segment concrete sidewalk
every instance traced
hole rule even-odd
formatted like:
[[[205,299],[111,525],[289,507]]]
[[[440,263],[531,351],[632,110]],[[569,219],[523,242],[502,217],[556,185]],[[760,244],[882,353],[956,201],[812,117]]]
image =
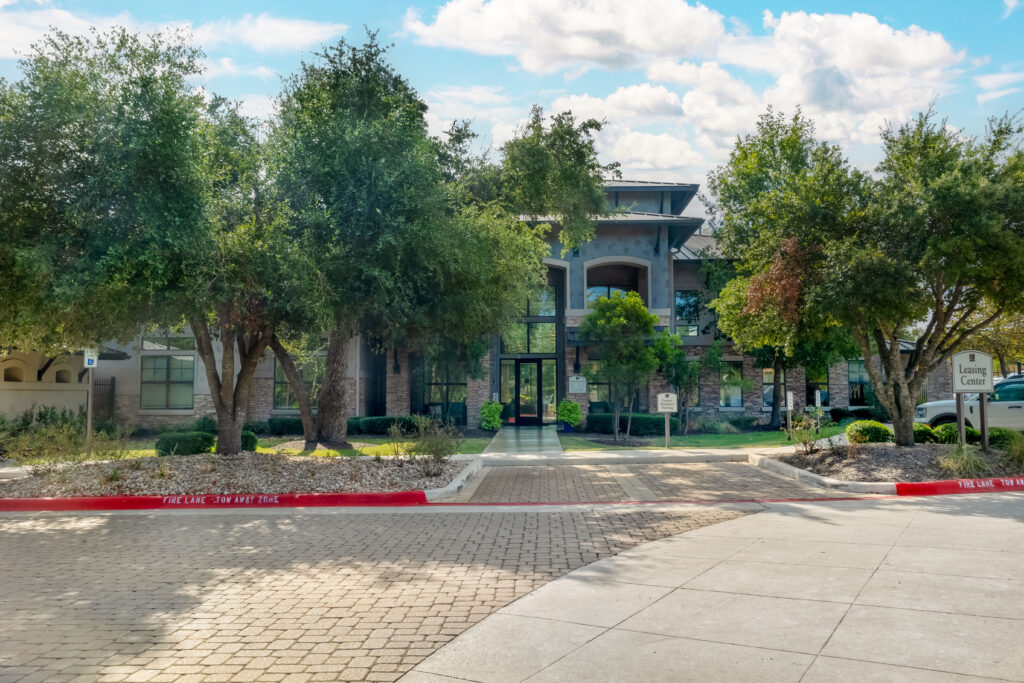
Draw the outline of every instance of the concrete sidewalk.
[[[491,615],[428,658],[401,680],[411,683],[447,681],[661,681],[694,680],[763,681],[906,680],[917,681],[1024,680],[1024,579],[1024,498],[1019,493],[887,500],[768,504],[764,512],[649,543],[573,571]]]

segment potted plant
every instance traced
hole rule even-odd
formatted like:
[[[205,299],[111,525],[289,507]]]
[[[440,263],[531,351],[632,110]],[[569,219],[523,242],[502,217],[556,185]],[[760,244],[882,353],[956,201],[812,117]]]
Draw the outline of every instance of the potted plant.
[[[564,433],[572,433],[575,426],[579,425],[582,419],[581,409],[578,403],[564,398],[559,404],[557,410],[557,419],[562,422]]]

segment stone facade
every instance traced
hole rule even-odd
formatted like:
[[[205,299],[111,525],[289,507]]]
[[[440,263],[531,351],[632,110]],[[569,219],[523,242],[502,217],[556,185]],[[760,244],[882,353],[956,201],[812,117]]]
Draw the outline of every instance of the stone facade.
[[[405,350],[398,351],[397,360],[399,367],[399,372],[395,374],[393,366],[395,361],[394,350],[389,350],[387,356],[388,361],[386,372],[386,416],[406,416],[410,414],[410,376],[409,353]]]
[[[273,416],[273,403],[274,381],[273,377],[254,377],[251,381],[248,411],[248,421],[264,421]]]
[[[467,384],[466,413],[467,429],[479,429],[481,423],[480,410],[483,403],[490,400],[490,377],[486,375],[479,378],[467,377]],[[482,368],[490,368],[490,352],[488,352],[481,361]]]

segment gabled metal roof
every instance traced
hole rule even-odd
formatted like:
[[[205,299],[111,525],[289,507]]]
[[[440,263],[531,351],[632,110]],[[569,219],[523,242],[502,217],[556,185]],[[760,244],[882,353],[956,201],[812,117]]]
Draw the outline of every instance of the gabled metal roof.
[[[642,190],[646,189],[655,190],[696,192],[699,188],[699,184],[635,180],[605,179],[605,191],[626,190]]]
[[[676,251],[674,256],[675,260],[686,261],[699,261],[703,259],[706,252],[713,256],[721,256],[717,241],[712,235],[701,234],[697,233],[690,236]]]

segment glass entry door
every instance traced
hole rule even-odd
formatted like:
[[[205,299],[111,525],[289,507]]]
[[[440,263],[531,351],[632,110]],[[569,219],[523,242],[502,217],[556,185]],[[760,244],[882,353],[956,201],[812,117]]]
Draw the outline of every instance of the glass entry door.
[[[516,360],[516,392],[515,425],[541,425],[540,403],[541,389],[541,363],[537,360]]]

